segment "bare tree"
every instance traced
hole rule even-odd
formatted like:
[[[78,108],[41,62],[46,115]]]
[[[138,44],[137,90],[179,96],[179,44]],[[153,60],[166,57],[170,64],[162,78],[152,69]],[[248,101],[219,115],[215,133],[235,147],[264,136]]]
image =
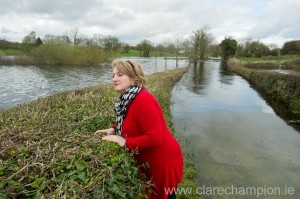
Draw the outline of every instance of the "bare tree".
[[[130,48],[130,45],[127,43],[123,42],[120,44],[121,48],[121,53],[125,54],[129,52]]]
[[[278,45],[274,43],[272,43],[268,45],[269,49],[271,50],[278,49]]]
[[[195,63],[201,60],[203,60],[207,52],[208,47],[212,42],[214,38],[213,37],[211,33],[209,33],[209,26],[203,26],[203,27],[193,32],[193,33],[190,39],[191,48],[189,58],[190,56],[190,60]]]
[[[74,47],[75,45],[76,47],[79,43],[78,38],[79,30],[76,26],[75,28],[71,29],[69,33],[71,39],[72,39]]]
[[[94,34],[93,37],[93,42],[97,44],[99,46],[101,46],[101,39],[102,35],[100,34]]]
[[[116,36],[108,35],[104,36],[100,35],[98,35],[98,40],[99,44],[105,51],[106,52],[112,51],[116,52],[121,46],[121,42],[120,44],[119,40]]]
[[[183,36],[182,34],[178,34],[175,36],[174,45],[174,50],[176,58],[176,67],[178,67],[178,57],[180,53],[180,52],[183,48],[182,49],[184,38],[183,40]]]
[[[70,44],[71,42],[70,38],[69,37],[65,35],[61,36],[51,35],[52,34],[48,34],[44,36],[43,41],[46,44]]]

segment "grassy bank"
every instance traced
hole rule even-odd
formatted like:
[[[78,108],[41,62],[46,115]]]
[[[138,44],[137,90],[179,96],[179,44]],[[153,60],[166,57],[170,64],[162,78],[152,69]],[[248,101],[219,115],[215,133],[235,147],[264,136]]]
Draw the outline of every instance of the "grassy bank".
[[[32,198],[36,197],[57,198],[145,198],[144,187],[149,185],[140,180],[135,163],[130,152],[119,147],[115,144],[101,141],[101,136],[93,134],[96,130],[109,127],[115,121],[115,114],[113,108],[117,95],[109,83],[96,86],[59,93],[21,106],[0,111],[0,198]],[[156,96],[162,107],[167,121],[171,128],[170,102],[172,86],[181,78],[186,68],[153,74],[149,78],[148,88]],[[191,164],[186,160],[184,179],[181,187],[195,187],[195,173]]]
[[[277,68],[286,69],[295,69],[300,70],[300,56],[298,55],[286,55],[284,56],[273,57],[257,58],[251,58],[243,57],[239,58],[244,67],[256,69],[279,69]]]
[[[256,62],[254,67],[248,62],[242,62],[238,60],[233,58],[228,61],[229,68],[233,71],[239,74],[244,77],[262,93],[269,101],[273,106],[274,110],[286,119],[291,121],[289,122],[295,122],[295,120],[300,120],[300,75],[291,73],[292,74],[286,74],[274,72],[270,72],[261,70],[256,70],[256,68],[264,68],[267,63],[262,63]],[[277,108],[276,104],[280,104],[282,108]],[[289,65],[292,63],[288,62],[289,63],[281,63],[284,64]],[[299,67],[297,64],[295,67]],[[298,126],[297,122],[295,125]]]

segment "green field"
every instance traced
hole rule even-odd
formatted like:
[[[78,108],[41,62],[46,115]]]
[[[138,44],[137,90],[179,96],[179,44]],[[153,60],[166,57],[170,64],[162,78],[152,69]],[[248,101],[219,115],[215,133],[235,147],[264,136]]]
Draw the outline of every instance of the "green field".
[[[283,55],[285,56],[271,57],[260,58],[252,57],[240,57],[239,59],[240,61],[249,62],[270,62],[274,63],[279,64],[296,60],[300,59],[300,56],[298,55]]]
[[[150,51],[150,57],[175,57],[175,54],[173,53],[168,52],[164,52]],[[121,57],[142,57],[140,53],[140,51],[136,50],[130,50],[129,52],[124,54],[120,54]]]
[[[24,54],[24,52],[20,50],[11,49],[7,49],[2,51],[4,54],[5,55],[17,55]]]

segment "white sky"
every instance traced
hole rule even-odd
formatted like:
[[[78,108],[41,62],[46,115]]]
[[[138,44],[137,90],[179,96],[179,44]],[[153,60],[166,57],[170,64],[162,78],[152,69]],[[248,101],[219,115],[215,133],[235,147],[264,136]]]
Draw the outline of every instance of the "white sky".
[[[249,38],[260,41],[266,44],[274,43],[281,47],[284,42],[296,39],[300,39],[300,0],[0,0],[0,38],[12,41],[20,41],[33,30],[42,39],[46,34],[63,35],[77,26],[79,33],[91,38],[94,34],[111,35],[118,37],[120,41],[135,45],[146,38],[154,44],[169,42],[175,39],[176,35],[182,35],[187,36],[192,34],[192,32],[206,25],[210,26],[210,31],[215,38],[215,43],[221,42],[226,36],[230,36],[239,41],[243,39]]]

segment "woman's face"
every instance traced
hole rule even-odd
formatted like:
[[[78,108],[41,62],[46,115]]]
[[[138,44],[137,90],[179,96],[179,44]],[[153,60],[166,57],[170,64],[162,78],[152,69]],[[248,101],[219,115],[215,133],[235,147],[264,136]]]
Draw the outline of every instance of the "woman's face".
[[[120,93],[124,93],[130,86],[133,82],[133,80],[128,76],[118,71],[119,70],[115,67],[114,66],[112,76],[113,84],[115,91],[119,92]]]

